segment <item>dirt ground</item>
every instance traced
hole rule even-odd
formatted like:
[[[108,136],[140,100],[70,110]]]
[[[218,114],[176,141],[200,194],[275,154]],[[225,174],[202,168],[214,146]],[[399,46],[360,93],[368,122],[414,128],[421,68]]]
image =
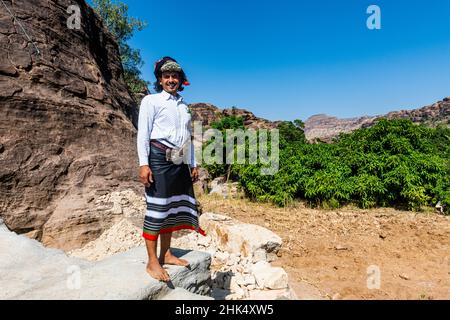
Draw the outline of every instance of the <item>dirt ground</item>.
[[[300,202],[288,208],[281,208],[268,204],[254,203],[244,199],[223,199],[211,196],[199,196],[204,212],[215,212],[233,217],[243,222],[264,226],[279,235],[283,241],[281,257],[271,264],[284,267],[289,276],[290,284],[300,299],[322,298],[327,299],[450,299],[450,216],[445,216],[430,212],[417,212],[401,211],[390,208],[383,208],[366,210],[350,207],[334,210],[324,210],[307,208]]]

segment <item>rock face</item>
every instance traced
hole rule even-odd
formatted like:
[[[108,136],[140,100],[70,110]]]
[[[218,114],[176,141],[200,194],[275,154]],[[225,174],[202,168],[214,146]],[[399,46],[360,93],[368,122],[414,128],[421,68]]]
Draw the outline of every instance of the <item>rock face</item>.
[[[210,269],[211,257],[208,253],[173,249],[174,254],[182,257],[190,262],[190,269],[179,266],[167,266],[174,288],[170,288],[167,284],[153,279],[146,273],[145,268],[147,257],[145,247],[138,247],[123,253],[117,254],[99,262],[92,262],[80,259],[67,257],[62,250],[45,248],[41,243],[10,231],[0,223],[0,299],[107,299],[131,299],[135,300],[158,299],[172,299],[176,297],[182,297],[186,299],[209,299],[204,295],[209,295],[211,291],[211,278]]]
[[[450,98],[446,98],[441,101],[437,102],[432,105],[417,109],[409,110],[394,111],[382,116],[367,116],[343,119],[322,114],[311,116],[305,123],[305,136],[309,141],[313,141],[317,139],[327,142],[329,142],[340,133],[346,133],[360,128],[369,127],[375,124],[375,122],[381,118],[394,119],[409,119],[415,123],[422,123],[431,126],[435,126],[438,124],[449,124],[450,118]]]
[[[137,112],[136,104],[127,91],[116,42],[90,7],[83,0],[5,0],[6,4],[21,22],[39,50],[39,54],[4,8],[0,10],[0,134],[0,215],[11,230],[20,233],[25,233],[49,246],[68,249],[78,247],[98,236],[114,222],[114,215],[95,208],[93,199],[104,193],[120,188],[135,188],[137,162],[135,142]],[[80,30],[67,28],[68,5],[78,5],[81,13],[81,26]]]
[[[325,114],[320,114],[310,117],[305,123],[305,136],[308,141],[312,142],[317,139],[327,142],[331,142],[333,138],[337,136],[342,132],[350,132],[360,128],[364,126],[364,125],[371,126],[375,118],[376,117],[368,117],[352,118],[342,119],[335,117],[329,116]]]
[[[324,114],[314,115],[306,120],[304,129],[307,140],[313,142],[318,139],[325,142],[330,142],[340,133],[346,133],[364,127],[371,127],[379,118],[386,118],[390,119],[399,118],[405,118],[410,119],[416,123],[422,123],[431,126],[435,126],[439,124],[449,124],[450,118],[450,97],[433,104],[422,108],[410,110],[392,111],[385,115],[369,116],[342,119]],[[257,117],[251,112],[244,109],[232,108],[222,110],[211,104],[203,103],[190,104],[194,121],[201,121],[204,126],[209,127],[213,121],[217,121],[225,116],[243,116],[245,127],[255,129],[262,128],[269,129],[276,128],[281,121],[271,121]]]
[[[261,118],[257,117],[251,112],[245,109],[233,108],[224,109],[222,110],[211,104],[203,103],[195,103],[188,105],[192,112],[192,117],[193,121],[201,121],[204,126],[209,127],[211,123],[219,120],[225,116],[233,116],[242,117],[245,127],[255,129],[261,128],[268,129],[276,128],[281,121],[271,121]]]

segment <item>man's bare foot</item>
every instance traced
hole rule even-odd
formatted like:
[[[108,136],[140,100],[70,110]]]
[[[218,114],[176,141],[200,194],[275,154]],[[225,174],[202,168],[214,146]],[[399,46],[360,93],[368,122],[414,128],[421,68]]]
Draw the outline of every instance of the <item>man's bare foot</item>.
[[[163,260],[160,258],[159,260],[161,265],[166,264],[176,265],[183,266],[189,266],[190,263],[187,260],[178,258],[171,253],[170,250],[168,250],[165,255]]]
[[[150,260],[149,261],[147,265],[146,270],[154,279],[167,282],[168,281],[170,281],[170,277],[166,270],[162,267],[158,260],[152,260],[154,259]]]

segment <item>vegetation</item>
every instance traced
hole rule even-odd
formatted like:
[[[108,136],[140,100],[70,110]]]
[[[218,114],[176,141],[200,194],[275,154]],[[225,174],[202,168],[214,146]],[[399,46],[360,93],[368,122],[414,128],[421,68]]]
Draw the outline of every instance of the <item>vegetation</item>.
[[[221,132],[223,140],[223,151],[222,164],[214,163],[209,165],[205,165],[210,175],[214,177],[222,176],[226,176],[229,178],[236,179],[238,172],[235,170],[236,166],[235,164],[226,164],[226,153],[227,151],[225,147],[226,143],[227,136],[226,131],[228,129],[245,129],[243,119],[242,117],[232,116],[227,116],[222,118],[218,121],[212,123],[211,128],[218,130]],[[204,147],[205,147],[210,143],[206,143]],[[232,151],[236,152],[236,148]]]
[[[142,67],[143,63],[139,50],[131,47],[127,43],[136,31],[142,31],[146,26],[146,22],[132,17],[128,17],[128,7],[125,3],[119,2],[114,2],[110,0],[93,0],[93,9],[99,14],[108,30],[115,36],[119,46],[120,55],[124,71],[124,79],[131,94],[135,96],[139,93],[145,92],[149,83],[142,79],[140,69]]]
[[[439,201],[446,206],[447,214],[450,206],[450,130],[443,126],[432,128],[415,125],[409,120],[388,120],[382,119],[372,127],[357,130],[348,134],[342,134],[331,144],[322,143],[310,144],[306,142],[302,128],[304,124],[300,121],[282,123],[279,127],[280,133],[280,170],[273,176],[260,175],[261,164],[241,165],[233,164],[233,171],[247,195],[255,200],[270,201],[283,206],[297,198],[306,200],[313,206],[333,208],[352,203],[364,208],[379,206],[390,206],[407,208],[411,210],[418,210],[421,206],[434,205]],[[222,123],[233,123],[233,120],[222,119],[220,123],[214,125],[220,129]],[[224,173],[216,168],[212,176]]]

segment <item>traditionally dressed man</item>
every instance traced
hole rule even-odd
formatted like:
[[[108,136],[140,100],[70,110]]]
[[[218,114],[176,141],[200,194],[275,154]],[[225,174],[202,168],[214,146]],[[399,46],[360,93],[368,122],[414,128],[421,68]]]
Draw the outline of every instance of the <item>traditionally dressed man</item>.
[[[193,183],[198,177],[198,173],[191,131],[191,115],[185,102],[179,93],[189,84],[185,73],[176,60],[170,57],[164,57],[155,63],[154,73],[156,78],[155,89],[158,93],[145,96],[140,105],[138,126],[137,145],[140,166],[139,173],[140,181],[145,185],[145,194],[147,207],[144,221],[143,236],[145,238],[148,255],[147,271],[153,278],[164,281],[169,281],[170,277],[162,265],[169,264],[188,266],[189,262],[172,254],[170,247],[172,232],[183,229],[192,229],[205,236],[204,231],[199,227],[197,204],[193,190]],[[157,257],[157,242],[160,236],[160,253]]]

